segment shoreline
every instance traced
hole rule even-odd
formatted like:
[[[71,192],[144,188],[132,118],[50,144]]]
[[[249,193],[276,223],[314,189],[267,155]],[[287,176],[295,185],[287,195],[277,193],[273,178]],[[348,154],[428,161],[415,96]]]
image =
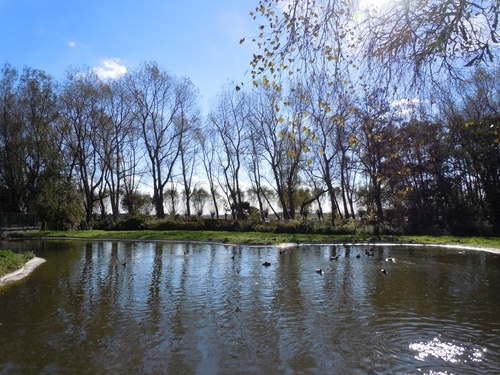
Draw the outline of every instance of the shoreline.
[[[273,244],[252,244],[236,243],[216,241],[192,240],[181,240],[134,238],[115,238],[83,237],[68,237],[47,236],[38,238],[42,240],[65,240],[88,241],[112,241],[135,242],[145,242],[184,243],[213,244],[227,246],[269,247],[283,248],[296,247],[303,245],[309,246],[312,245],[336,245],[359,246],[404,246],[427,247],[438,247],[471,251],[483,251],[498,254],[500,254],[500,248],[475,246],[465,244],[439,243],[395,242],[385,242],[343,241],[321,242],[285,242]]]
[[[0,277],[0,287],[4,286],[13,282],[21,280],[27,276],[36,269],[39,265],[44,264],[46,260],[42,258],[36,257],[27,262],[20,268],[12,272]]]
[[[436,247],[451,248],[472,251],[483,251],[498,254],[500,254],[500,249],[496,248],[481,247],[468,245],[446,244],[409,243],[387,242],[342,242],[320,243],[310,243],[303,242],[299,243],[288,243],[257,245],[248,244],[245,246],[254,247],[264,247],[273,246],[277,248],[281,248],[298,247],[302,245],[337,245],[360,246],[405,246],[428,247]],[[80,240],[103,241],[145,242],[185,243],[216,244],[226,246],[244,246],[236,244],[207,241],[186,240],[184,241],[180,240],[146,239],[127,239],[105,238],[90,238],[68,237],[42,237],[41,240]],[[34,271],[37,267],[46,262],[44,258],[35,257],[27,262],[20,268],[1,277],[0,278],[0,287],[20,280],[26,277]]]

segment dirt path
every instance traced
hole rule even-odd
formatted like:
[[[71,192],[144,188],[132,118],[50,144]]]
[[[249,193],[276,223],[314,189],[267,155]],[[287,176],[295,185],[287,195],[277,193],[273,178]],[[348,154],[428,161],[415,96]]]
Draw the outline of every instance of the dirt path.
[[[15,271],[0,277],[0,286],[2,286],[12,282],[17,281],[25,277],[31,273],[34,269],[45,262],[45,259],[36,257],[27,262],[24,266],[19,269]]]

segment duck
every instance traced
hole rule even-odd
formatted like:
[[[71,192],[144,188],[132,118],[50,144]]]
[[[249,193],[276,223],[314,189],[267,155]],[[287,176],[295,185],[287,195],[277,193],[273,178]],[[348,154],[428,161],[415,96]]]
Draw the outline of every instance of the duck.
[[[385,275],[387,274],[387,270],[383,269],[381,269],[380,272]]]
[[[265,261],[262,265],[266,267],[270,266],[271,264],[271,263],[266,261],[266,263]]]
[[[318,273],[318,274],[322,275],[324,271],[320,268],[318,268],[317,270],[316,268],[316,273]]]
[[[360,254],[357,254],[356,257],[357,258],[359,259],[361,256]]]
[[[396,263],[396,259],[391,257],[387,258],[384,260],[388,262]]]
[[[339,256],[332,256],[331,255],[330,260],[334,260],[337,261],[339,258]]]
[[[279,254],[281,255],[285,255],[286,254],[286,250],[280,250]]]

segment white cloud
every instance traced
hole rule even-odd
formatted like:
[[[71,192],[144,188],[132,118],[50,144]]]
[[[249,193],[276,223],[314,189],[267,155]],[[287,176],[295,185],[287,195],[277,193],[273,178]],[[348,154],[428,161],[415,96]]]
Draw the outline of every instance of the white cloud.
[[[402,116],[410,116],[414,115],[417,111],[418,107],[422,104],[421,100],[417,98],[405,98],[403,99],[395,100],[390,103],[396,113]]]
[[[76,46],[76,42],[72,41],[71,41],[69,42],[68,43],[69,47],[75,48]]]
[[[391,102],[391,105],[394,107],[413,107],[421,103],[421,100],[417,98],[405,98],[403,99],[395,100]]]
[[[128,71],[125,65],[121,64],[121,60],[116,58],[112,58],[110,59],[105,59],[101,61],[101,66],[95,67],[94,72],[102,79],[114,79],[119,77],[123,75]]]

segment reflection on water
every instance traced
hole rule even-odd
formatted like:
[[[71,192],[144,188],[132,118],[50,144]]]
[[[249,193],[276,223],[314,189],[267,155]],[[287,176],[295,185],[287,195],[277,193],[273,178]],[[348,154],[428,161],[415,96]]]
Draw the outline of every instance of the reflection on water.
[[[465,346],[451,342],[442,342],[439,338],[435,338],[431,341],[414,343],[409,345],[410,349],[418,353],[417,354],[416,358],[425,362],[426,357],[431,356],[442,360],[446,362],[455,363],[467,363],[467,361],[477,362],[481,362],[483,354],[486,350],[477,348],[468,348]]]
[[[374,248],[369,256],[361,246],[298,246],[287,248],[285,253],[278,248],[166,243],[45,241],[0,244],[1,248],[30,250],[47,259],[29,278],[0,290],[0,348],[0,373],[76,373],[266,374],[338,373],[343,374],[481,374],[500,373],[500,303],[496,298],[500,286],[500,255],[480,252],[459,253],[455,250],[387,246]]]

